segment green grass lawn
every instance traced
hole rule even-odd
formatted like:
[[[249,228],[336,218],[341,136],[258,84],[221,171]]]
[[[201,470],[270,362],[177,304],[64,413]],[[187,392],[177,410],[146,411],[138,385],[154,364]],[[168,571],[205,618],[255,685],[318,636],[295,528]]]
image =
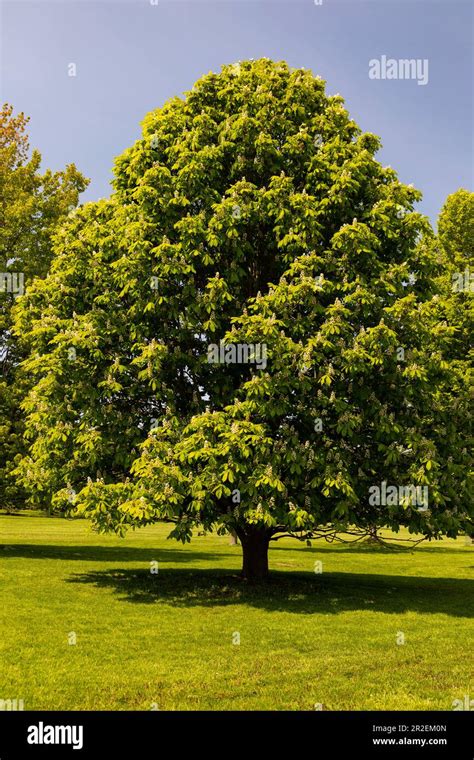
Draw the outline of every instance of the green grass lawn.
[[[170,526],[159,525],[129,534],[126,539],[94,534],[86,521],[20,515],[0,515],[0,606],[1,612],[0,699],[24,699],[25,709],[151,710],[203,709],[220,710],[313,710],[318,703],[326,710],[422,709],[435,710],[451,709],[452,701],[474,693],[470,683],[472,675],[473,549],[462,539],[424,544],[414,550],[390,550],[366,544],[336,546],[318,542],[311,548],[286,539],[270,548],[271,581],[263,587],[250,587],[236,576],[241,564],[241,547],[230,546],[227,537],[203,536],[185,546],[166,540]],[[150,574],[150,561],[159,561],[159,574]],[[323,574],[313,572],[316,560],[323,562]],[[70,632],[76,633],[77,645],[67,643]]]

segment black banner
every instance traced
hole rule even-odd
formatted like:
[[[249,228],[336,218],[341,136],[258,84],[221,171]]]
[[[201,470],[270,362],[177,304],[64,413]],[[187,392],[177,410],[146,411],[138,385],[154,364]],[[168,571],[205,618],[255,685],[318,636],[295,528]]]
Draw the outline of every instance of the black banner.
[[[267,752],[291,745],[295,754],[310,750],[318,757],[339,756],[343,753],[362,753],[362,757],[454,758],[461,760],[473,758],[473,717],[470,711],[433,712],[221,712],[33,712],[0,712],[0,760],[21,760],[25,757],[92,758],[103,752],[110,758],[141,758],[170,752],[174,746],[178,752],[219,752],[250,748],[248,741],[256,739]]]

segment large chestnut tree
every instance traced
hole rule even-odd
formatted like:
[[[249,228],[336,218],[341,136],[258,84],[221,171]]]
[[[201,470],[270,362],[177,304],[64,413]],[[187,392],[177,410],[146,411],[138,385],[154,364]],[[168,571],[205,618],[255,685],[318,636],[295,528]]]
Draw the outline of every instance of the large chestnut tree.
[[[454,536],[468,524],[468,361],[450,350],[454,328],[440,316],[440,304],[450,296],[440,283],[443,259],[427,220],[413,209],[421,194],[373,157],[380,145],[378,137],[362,132],[349,116],[339,95],[327,96],[323,81],[308,71],[265,59],[236,63],[201,78],[183,98],[176,97],[144,119],[142,137],[116,160],[112,198],[76,210],[56,236],[54,262],[48,279],[34,283],[17,308],[17,328],[31,351],[23,369],[36,380],[25,405],[30,448],[17,473],[32,490],[91,517],[98,529],[119,531],[167,519],[172,525],[171,536],[187,542],[197,528],[237,533],[243,545],[243,576],[260,579],[268,573],[268,544],[282,536],[334,538],[349,528],[359,535],[378,526],[406,527],[427,537]],[[266,364],[208,362],[209,345],[265,345]],[[420,509],[409,496],[386,504],[371,504],[369,488],[381,484],[428,487],[428,507]]]

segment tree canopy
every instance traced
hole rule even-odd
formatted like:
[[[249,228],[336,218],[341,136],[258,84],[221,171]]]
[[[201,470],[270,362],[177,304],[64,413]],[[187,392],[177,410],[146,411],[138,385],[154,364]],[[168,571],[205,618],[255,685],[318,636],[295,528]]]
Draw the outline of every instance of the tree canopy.
[[[22,113],[15,115],[11,105],[5,103],[0,111],[0,284],[0,502],[3,507],[20,506],[27,495],[12,475],[12,470],[25,449],[23,441],[24,425],[20,403],[26,392],[24,375],[21,380],[17,371],[18,365],[25,355],[20,348],[19,339],[12,334],[13,306],[33,278],[46,276],[52,256],[51,237],[55,227],[77,203],[79,195],[87,185],[87,181],[77,170],[74,164],[68,165],[64,171],[40,173],[41,156],[37,149],[30,154],[27,132],[28,118]]]
[[[268,542],[284,535],[334,538],[351,526],[361,535],[374,526],[405,526],[428,537],[458,534],[469,522],[469,355],[451,354],[457,331],[439,312],[452,296],[441,276],[446,263],[427,219],[413,209],[421,192],[400,182],[395,171],[374,159],[381,142],[375,135],[362,132],[346,112],[341,95],[327,96],[323,80],[306,70],[262,59],[237,63],[202,77],[183,98],[174,98],[144,119],[142,137],[116,160],[112,198],[74,210],[55,236],[52,268],[45,280],[35,281],[17,307],[16,330],[30,350],[23,367],[34,383],[25,405],[30,450],[18,466],[19,477],[37,493],[50,495],[58,507],[71,505],[92,518],[98,529],[120,531],[165,519],[173,523],[171,535],[186,542],[196,527],[236,532],[243,545],[245,577],[266,575]],[[416,488],[427,488],[428,499],[418,504]],[[218,361],[209,361],[210,347],[217,347]],[[387,487],[397,488],[397,497],[386,498]],[[257,346],[265,361],[255,362]],[[379,500],[369,497],[379,487]]]

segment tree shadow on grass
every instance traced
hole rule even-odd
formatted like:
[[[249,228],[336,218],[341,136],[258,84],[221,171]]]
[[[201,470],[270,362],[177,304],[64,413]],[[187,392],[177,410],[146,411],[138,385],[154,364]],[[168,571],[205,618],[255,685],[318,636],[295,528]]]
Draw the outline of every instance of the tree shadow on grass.
[[[436,553],[451,554],[457,554],[459,557],[459,551],[464,547],[458,546],[441,546],[439,542],[424,542],[416,546],[411,546],[407,543],[391,543],[385,544],[366,540],[343,543],[337,542],[329,543],[322,540],[313,540],[312,546],[308,547],[297,542],[292,546],[275,544],[271,546],[271,551],[288,551],[309,552],[318,553],[318,550],[325,553],[371,554],[383,554],[391,556],[398,554],[412,554],[421,553],[426,557],[426,552],[436,550]]]
[[[174,562],[208,561],[226,557],[236,557],[235,550],[226,551],[223,546],[216,552],[207,552],[200,549],[194,551],[174,543],[175,548],[151,547],[135,547],[125,542],[120,546],[54,544],[50,545],[41,543],[35,544],[0,544],[0,559],[18,557],[30,559],[53,559],[73,561],[114,562],[143,562],[148,563],[153,559]],[[271,546],[271,553],[280,551],[305,553],[312,557],[334,552],[344,554],[381,554],[393,556],[399,554],[423,552],[429,550],[427,544],[414,549],[403,545],[391,548],[371,542],[329,546],[315,543],[310,547],[298,545],[284,546],[275,543]],[[436,546],[436,553],[459,554],[460,548],[440,547]]]
[[[141,604],[165,604],[181,607],[215,607],[239,604],[251,606],[270,611],[281,611],[302,614],[324,613],[333,614],[348,611],[364,610],[398,614],[410,611],[428,614],[440,613],[456,617],[473,617],[474,581],[463,579],[416,577],[346,573],[325,573],[320,575],[294,572],[272,572],[270,579],[262,584],[248,584],[231,571],[222,569],[193,571],[178,569],[167,569],[154,576],[148,571],[117,569],[73,575],[68,582],[93,585],[99,588],[111,588],[123,601]]]
[[[122,546],[84,545],[47,545],[42,544],[18,544],[0,545],[0,558],[7,558],[20,557],[28,559],[53,559],[71,561],[118,562],[142,562],[148,564],[152,559],[169,562],[184,562],[213,560],[226,556],[225,552],[216,553],[212,552],[184,550],[180,547],[172,548],[134,547],[126,544]]]

